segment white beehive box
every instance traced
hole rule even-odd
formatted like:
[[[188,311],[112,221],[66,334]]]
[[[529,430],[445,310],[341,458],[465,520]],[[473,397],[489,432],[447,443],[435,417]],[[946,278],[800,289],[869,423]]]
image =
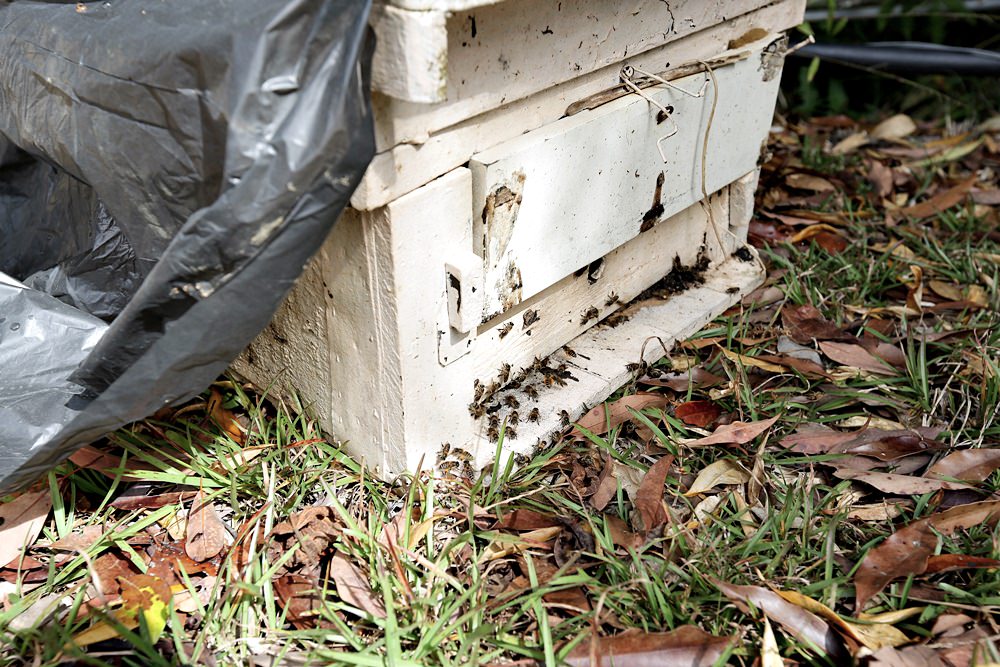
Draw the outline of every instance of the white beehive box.
[[[373,76],[378,152],[334,231],[272,322],[235,365],[240,373],[273,391],[296,391],[328,431],[385,477],[432,464],[442,447],[469,452],[476,466],[494,457],[497,424],[508,424],[504,455],[525,454],[629,379],[628,364],[657,359],[678,339],[692,333],[761,282],[761,265],[743,245],[752,209],[758,159],[770,125],[785,47],[781,33],[801,21],[805,0],[562,2],[531,0],[392,0],[376,7],[372,20],[378,39]],[[624,64],[668,79],[672,86],[647,80],[640,95],[618,85]],[[700,267],[703,284],[687,280],[685,267]]]

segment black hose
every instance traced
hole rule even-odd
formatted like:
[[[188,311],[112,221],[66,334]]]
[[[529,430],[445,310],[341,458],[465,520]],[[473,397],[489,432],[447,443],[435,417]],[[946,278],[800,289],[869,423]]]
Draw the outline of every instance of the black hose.
[[[919,42],[880,42],[863,44],[812,44],[795,51],[793,55],[800,57],[817,57],[823,60],[867,66],[885,71],[897,73],[927,74],[940,73],[987,76],[1000,76],[1000,53],[981,49],[950,46]]]

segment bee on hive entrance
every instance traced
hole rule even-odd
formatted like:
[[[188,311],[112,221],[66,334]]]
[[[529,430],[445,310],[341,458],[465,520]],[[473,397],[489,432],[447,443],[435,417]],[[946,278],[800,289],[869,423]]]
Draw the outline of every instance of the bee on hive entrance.
[[[576,352],[568,345],[566,345],[562,347],[562,349],[568,356],[574,358],[578,356]]]
[[[538,391],[534,385],[529,385],[523,388],[524,393],[533,399],[538,399]]]
[[[525,328],[528,327],[539,320],[540,318],[536,310],[530,310],[530,309],[524,312],[523,319],[523,325]]]
[[[487,431],[487,436],[491,442],[496,442],[499,440],[499,436],[498,427],[491,427]]]
[[[510,394],[508,394],[503,400],[504,404],[510,407],[515,409],[521,406],[516,397]]]
[[[500,384],[504,384],[510,379],[511,366],[509,363],[504,363],[500,365],[499,374]]]
[[[485,390],[485,388],[477,378],[474,382],[474,401],[479,402],[483,397]]]
[[[486,409],[484,405],[480,403],[473,402],[469,404],[468,409],[471,416],[476,419],[480,418],[486,414]]]
[[[569,426],[570,422],[570,418],[569,414],[567,410],[560,410],[560,422],[563,427]]]
[[[598,318],[599,312],[597,308],[592,306],[585,311],[583,315],[581,320],[581,324],[586,324],[591,321]]]
[[[540,418],[540,414],[539,409],[536,407],[532,408],[527,417],[527,421],[532,422],[539,422]]]
[[[608,296],[605,302],[605,306],[609,307],[615,304],[620,302],[620,298],[615,292],[611,292]]]
[[[517,432],[515,428],[508,426],[505,431],[505,437],[512,440],[517,438]]]
[[[740,292],[740,288],[736,286],[733,286],[726,289],[726,293],[729,294],[736,294]]]
[[[516,409],[509,413],[508,418],[508,422],[511,424],[518,424],[520,420],[519,418],[519,414]]]
[[[489,415],[488,422],[489,427],[494,429],[499,428],[499,416],[495,413]]]
[[[472,457],[471,453],[463,449],[455,448],[453,451],[453,457],[460,461],[466,462],[471,461]]]
[[[510,333],[513,327],[513,322],[509,322],[500,327],[498,335],[499,339],[503,339],[507,335]]]
[[[439,461],[445,459],[448,455],[450,451],[451,447],[450,443],[446,442],[441,444],[441,446],[437,454],[437,458]]]

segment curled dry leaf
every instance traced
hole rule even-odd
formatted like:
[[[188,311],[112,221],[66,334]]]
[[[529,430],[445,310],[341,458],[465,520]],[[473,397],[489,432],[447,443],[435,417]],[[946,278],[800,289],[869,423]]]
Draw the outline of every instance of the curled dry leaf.
[[[819,310],[810,305],[782,308],[782,322],[790,338],[794,341],[803,345],[812,343],[814,339],[823,340],[855,340],[854,337],[842,331],[837,325],[823,317]]]
[[[289,550],[295,548],[296,552],[277,572],[277,574],[294,573],[308,575],[317,575],[321,559],[329,553],[335,539],[341,534],[336,521],[335,508],[327,506],[314,506],[294,513],[286,520],[279,523],[273,528],[268,549],[269,558],[273,563]]]
[[[948,534],[977,525],[995,523],[1000,516],[1000,501],[987,501],[957,506],[912,523],[896,532],[867,553],[855,573],[856,603],[858,611],[862,610],[868,601],[894,579],[925,572],[928,560],[937,546],[937,533]]]
[[[883,623],[854,623],[844,619],[829,607],[809,597],[795,591],[775,591],[787,601],[811,612],[831,623],[837,630],[857,643],[871,650],[877,650],[886,646],[899,646],[909,642],[910,638],[891,624]]]
[[[832,360],[843,365],[880,375],[897,375],[897,370],[889,364],[870,353],[865,348],[858,344],[829,341],[820,341],[819,346],[823,353]]]
[[[745,367],[755,367],[773,373],[782,373],[786,372],[786,367],[756,358],[734,352],[726,348],[721,348],[724,355],[731,360]]]
[[[685,442],[688,447],[699,447],[723,444],[736,444],[740,445],[748,443],[766,431],[777,422],[778,417],[776,416],[770,419],[748,423],[736,421],[718,428],[714,433],[706,437]]]
[[[700,471],[690,488],[684,495],[689,496],[701,494],[721,485],[734,485],[745,484],[751,477],[749,472],[737,462],[731,459],[721,459],[710,464]]]
[[[859,470],[832,461],[825,464],[834,467],[834,475],[838,478],[863,482],[885,493],[900,495],[923,494],[943,490],[956,490],[972,488],[965,484],[936,479],[868,470]]]
[[[976,483],[984,481],[996,470],[1000,467],[1000,449],[988,449],[978,448],[955,451],[947,455],[931,466],[925,473],[925,477],[955,479],[970,483]]]
[[[663,502],[664,488],[667,474],[674,458],[671,454],[661,458],[648,469],[638,489],[635,500],[635,505],[641,521],[643,530],[648,533],[665,524],[668,518]]]
[[[935,195],[929,199],[914,205],[900,209],[902,214],[915,219],[920,219],[932,216],[944,211],[964,201],[968,195],[969,191],[978,179],[978,175],[974,175],[949,189]]]
[[[221,393],[213,387],[211,393],[207,406],[207,410],[212,420],[228,435],[238,444],[243,444],[246,439],[246,434],[242,428],[236,415],[231,411],[224,407],[224,400]]]
[[[709,372],[700,367],[695,367],[685,371],[676,371],[665,373],[658,378],[646,377],[639,380],[644,384],[655,386],[664,386],[678,392],[684,393],[691,389],[698,389],[716,386],[725,382],[725,378]]]
[[[929,557],[925,572],[927,574],[967,569],[990,568],[995,568],[1000,567],[1000,560],[991,558],[971,556],[960,554],[943,554]]]
[[[36,541],[52,506],[50,491],[46,490],[24,492],[6,503],[0,505],[0,563],[7,563],[18,557]]]
[[[193,560],[197,562],[207,561],[218,555],[227,547],[231,540],[227,529],[210,501],[206,500],[204,493],[200,492],[192,502],[192,507],[188,514],[187,521],[185,553]]]
[[[594,635],[578,644],[566,658],[566,663],[575,667],[644,667],[654,665],[667,665],[679,667],[707,667],[713,665],[736,640],[732,638],[711,635],[694,626],[680,626],[671,632],[646,633],[631,630],[609,637]]]
[[[870,135],[873,139],[882,140],[899,140],[912,134],[916,131],[917,127],[913,120],[905,114],[896,114],[879,122],[872,130]]]
[[[810,644],[825,654],[835,657],[844,655],[844,645],[827,623],[811,612],[788,602],[775,592],[758,586],[740,586],[709,578],[743,613],[750,613],[749,603],[755,608],[761,610],[772,620],[778,623],[790,634],[806,644]]]
[[[579,427],[583,428],[597,435],[601,435],[631,419],[632,415],[629,409],[638,411],[648,408],[661,408],[667,405],[667,398],[664,394],[650,393],[638,393],[620,398],[613,402],[596,406],[582,416],[577,423]],[[584,433],[575,427],[574,432],[578,438],[584,438]]]
[[[764,626],[762,635],[760,656],[761,660],[761,667],[784,667],[784,662],[780,654],[772,627],[767,616],[764,616]]]

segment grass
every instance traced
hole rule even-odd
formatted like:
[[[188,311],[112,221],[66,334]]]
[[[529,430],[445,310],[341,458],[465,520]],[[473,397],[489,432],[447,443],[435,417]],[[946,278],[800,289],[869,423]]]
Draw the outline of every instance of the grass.
[[[776,444],[799,426],[883,418],[908,426],[940,425],[949,447],[993,446],[1000,437],[996,265],[981,258],[1000,249],[984,232],[991,226],[969,209],[955,208],[919,225],[886,227],[878,216],[844,213],[847,249],[834,253],[813,242],[773,245],[761,251],[785,298],[773,304],[746,301],[709,325],[692,340],[722,338],[718,345],[685,347],[701,368],[725,379],[721,385],[676,392],[665,410],[647,409],[610,431],[563,438],[517,469],[491,467],[468,479],[446,473],[379,481],[322,434],[298,406],[272,402],[230,380],[216,384],[226,413],[211,412],[211,397],[112,434],[100,448],[121,458],[102,471],[66,463],[47,477],[54,510],[31,556],[43,564],[34,589],[14,590],[0,616],[6,664],[60,665],[312,664],[383,665],[558,664],[595,632],[609,636],[628,628],[657,633],[690,624],[716,635],[737,637],[718,664],[752,665],[758,654],[763,628],[759,612],[743,613],[722,594],[712,579],[800,591],[853,618],[853,574],[864,555],[903,525],[936,512],[948,494],[906,495],[901,517],[863,520],[848,517],[859,502],[878,503],[887,497],[865,485],[835,478],[821,464],[832,456],[796,454]],[[96,623],[116,623],[107,608],[95,603],[93,583],[101,555],[116,554],[134,567],[131,577],[151,569],[146,557],[188,500],[153,508],[122,510],[110,503],[138,479],[159,491],[198,489],[211,497],[234,534],[214,576],[195,566],[177,573],[161,637],[144,621],[130,628],[118,622],[116,637],[82,648],[73,639]],[[774,353],[784,308],[809,304],[842,327],[892,340],[878,325],[889,320],[898,334],[906,363],[891,377],[852,373],[830,363],[830,378],[746,367],[720,353],[719,345],[747,357]],[[897,579],[881,593],[869,613],[923,607],[896,626],[915,639],[929,639],[934,620],[959,609],[989,627],[1000,607],[1000,579],[988,567]],[[300,552],[275,550],[271,535],[280,522],[314,504],[332,507],[334,528],[322,567],[340,553],[367,582],[353,597],[330,575],[311,597],[306,619],[296,619],[275,583]],[[729,418],[747,421],[781,417],[768,434],[744,445],[692,448],[684,443],[700,433],[673,413],[674,406],[688,400],[710,400]],[[900,316],[910,264],[922,267],[925,279],[985,285],[990,306]],[[665,455],[676,456],[662,493],[671,518],[661,531],[639,535],[635,490],[652,464]],[[1000,558],[1000,533],[994,525],[982,525],[940,538],[936,553]],[[757,484],[730,485],[693,498],[684,494],[697,472],[725,457],[757,474]],[[843,664],[778,629],[780,654],[803,665]],[[859,161],[824,158],[814,142],[805,161],[817,172],[845,176]],[[44,547],[87,526],[103,526],[100,538],[76,552]],[[590,496],[609,461],[619,486],[603,511],[594,510]],[[505,528],[517,510],[548,516],[547,526]],[[218,423],[218,414],[240,416],[248,437],[239,443]],[[981,487],[983,494],[996,494],[1000,477],[994,473]],[[895,242],[912,251],[907,263],[891,253]],[[926,341],[925,331],[968,332]],[[660,389],[636,381],[619,393]],[[821,207],[844,212],[835,197]],[[651,377],[670,366],[666,359],[651,370]],[[715,508],[699,516],[707,499]]]

